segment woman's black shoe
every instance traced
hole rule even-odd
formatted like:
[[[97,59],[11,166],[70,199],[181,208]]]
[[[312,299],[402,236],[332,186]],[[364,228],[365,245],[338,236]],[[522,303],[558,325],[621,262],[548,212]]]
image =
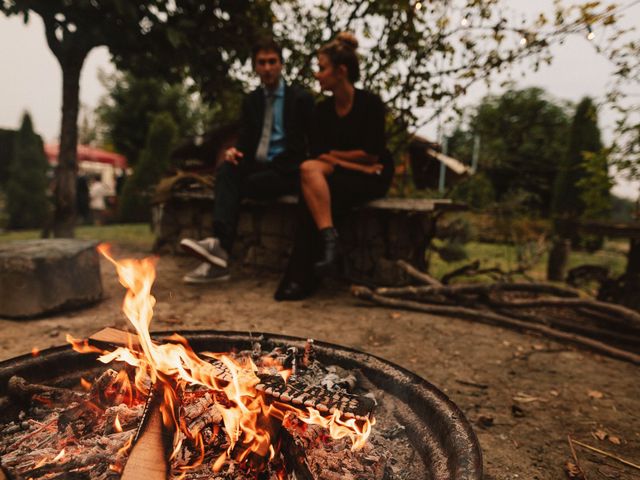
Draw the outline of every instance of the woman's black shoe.
[[[279,286],[277,290],[274,295],[274,299],[277,301],[290,301],[301,300],[309,297],[313,293],[312,289],[305,287],[298,283],[294,281],[283,281]]]
[[[321,276],[326,274],[330,271],[334,269],[337,261],[339,247],[337,230],[332,227],[327,227],[319,231],[321,237],[322,249],[320,260],[314,264],[314,269],[317,275]]]

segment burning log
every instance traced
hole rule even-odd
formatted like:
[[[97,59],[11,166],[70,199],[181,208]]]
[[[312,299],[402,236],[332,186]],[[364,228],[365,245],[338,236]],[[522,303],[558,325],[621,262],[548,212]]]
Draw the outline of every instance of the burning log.
[[[332,413],[337,410],[341,412],[345,418],[354,418],[360,420],[364,420],[370,417],[376,404],[372,399],[343,392],[332,392],[317,386],[309,386],[292,376],[286,383],[280,375],[259,374],[260,383],[255,386],[256,390],[279,401],[298,407],[311,407],[323,413]],[[135,346],[137,341],[129,333],[112,328],[106,328],[91,336],[89,340],[94,344],[122,346],[131,344]],[[214,368],[214,375],[219,381],[232,382],[232,374],[223,362],[212,359],[211,364]],[[313,355],[310,350],[305,349],[308,359]]]
[[[9,379],[8,384],[8,391],[9,395],[20,401],[30,401],[34,395],[43,396],[46,400],[62,404],[66,404],[77,401],[83,395],[71,390],[43,385],[31,384],[21,377],[15,376]]]
[[[166,434],[163,430],[163,423],[159,405],[157,402],[153,402],[151,407],[147,411],[148,414],[144,420],[143,432],[137,440],[130,454],[122,475],[121,480],[138,480],[143,478],[147,480],[166,480],[168,473],[168,463],[166,459],[165,444],[165,438]]]
[[[326,432],[316,425],[305,425],[293,418],[288,418],[285,424],[287,428],[287,434],[283,436],[284,442],[283,449],[287,458],[292,465],[297,478],[301,480],[343,480],[347,478],[365,478],[369,480],[384,480],[387,476],[387,463],[388,459],[385,453],[381,452],[377,454],[373,453],[374,448],[369,443],[361,450],[353,451],[345,441],[327,442]]]

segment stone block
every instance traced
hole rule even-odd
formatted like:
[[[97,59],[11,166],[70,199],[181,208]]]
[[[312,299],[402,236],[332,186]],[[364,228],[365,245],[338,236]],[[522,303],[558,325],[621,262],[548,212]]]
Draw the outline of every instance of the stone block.
[[[81,307],[92,303],[102,298],[102,289],[99,258],[96,249],[96,242],[68,239],[39,240],[17,241],[0,244],[0,316],[14,318],[34,317],[61,310]]]

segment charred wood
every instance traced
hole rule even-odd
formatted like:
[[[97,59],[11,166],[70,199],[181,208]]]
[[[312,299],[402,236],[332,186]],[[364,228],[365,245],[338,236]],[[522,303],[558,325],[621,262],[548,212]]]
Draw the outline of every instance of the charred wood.
[[[19,401],[30,401],[34,395],[42,396],[48,400],[54,402],[63,404],[78,401],[83,395],[72,390],[61,388],[29,383],[23,378],[18,376],[12,376],[8,382],[8,392],[10,396]]]
[[[292,376],[286,384],[280,375],[259,374],[260,383],[255,387],[257,391],[261,392],[270,397],[293,406],[310,406],[323,413],[332,413],[336,410],[340,410],[345,418],[365,419],[371,416],[375,405],[371,399],[361,396],[344,393],[327,391],[320,386],[309,386],[297,380]],[[132,343],[131,335],[126,332],[110,328],[101,331],[91,337],[94,342],[107,343],[120,346]],[[232,375],[223,362],[211,358],[213,374],[220,382],[232,382]]]

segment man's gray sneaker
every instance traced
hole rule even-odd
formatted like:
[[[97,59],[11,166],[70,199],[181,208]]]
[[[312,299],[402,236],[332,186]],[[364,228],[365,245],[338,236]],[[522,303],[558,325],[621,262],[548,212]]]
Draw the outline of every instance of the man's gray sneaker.
[[[223,268],[215,266],[207,262],[203,262],[196,268],[183,277],[183,282],[190,284],[203,284],[229,280],[230,276],[228,268]]]
[[[221,245],[219,239],[213,237],[209,237],[199,241],[186,238],[180,241],[180,245],[184,250],[197,256],[203,260],[213,265],[224,268],[227,268],[229,255]]]

